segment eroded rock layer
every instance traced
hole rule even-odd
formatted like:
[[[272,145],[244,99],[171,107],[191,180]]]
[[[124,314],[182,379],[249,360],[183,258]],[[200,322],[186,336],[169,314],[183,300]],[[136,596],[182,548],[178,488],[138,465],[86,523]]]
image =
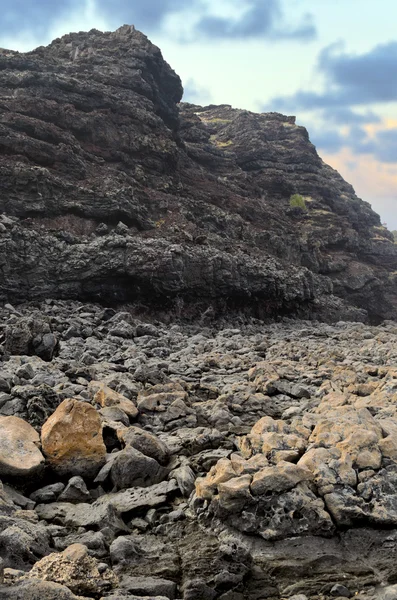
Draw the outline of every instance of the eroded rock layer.
[[[319,158],[304,128],[296,125],[294,118],[274,113],[256,114],[226,106],[201,107],[179,103],[183,94],[180,80],[164,60],[159,50],[131,26],[124,26],[113,33],[90,32],[69,35],[26,54],[0,50],[0,246],[1,264],[0,299],[15,301],[51,297],[92,300],[115,304],[128,300],[185,312],[195,306],[195,311],[243,309],[261,317],[287,312],[328,321],[342,319],[379,321],[396,316],[396,290],[397,252],[391,236],[369,205],[356,197],[353,188]],[[295,193],[304,197],[307,210],[290,209],[290,196]]]

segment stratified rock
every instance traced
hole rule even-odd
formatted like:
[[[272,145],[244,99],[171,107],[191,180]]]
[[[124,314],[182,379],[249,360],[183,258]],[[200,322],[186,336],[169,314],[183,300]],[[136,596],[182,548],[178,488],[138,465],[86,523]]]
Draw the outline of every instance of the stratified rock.
[[[53,470],[62,475],[79,475],[87,477],[94,477],[105,462],[106,448],[102,438],[102,426],[100,418],[97,412],[90,404],[72,399],[67,399],[62,402],[54,413],[43,425],[41,435],[43,452],[49,464]]]
[[[36,579],[42,579],[48,581],[52,581],[67,586],[73,593],[98,597],[113,588],[117,587],[118,581],[117,577],[109,568],[98,570],[98,561],[88,555],[88,551],[87,547],[81,544],[73,544],[67,548],[61,553],[53,553],[47,556],[36,563],[29,573],[29,577]]]
[[[9,416],[7,417],[0,417],[0,477],[5,478],[17,478],[27,480],[35,478],[42,472],[44,465],[44,458],[40,450],[40,438],[37,432],[28,423],[17,417]]]
[[[295,124],[295,117],[272,113],[257,114],[225,105],[202,107],[185,103],[178,105],[183,93],[181,81],[163,59],[160,50],[132,26],[124,26],[113,32],[72,33],[26,54],[2,50],[0,58],[1,141],[0,190],[2,278],[0,300],[24,301],[30,299],[57,297],[115,302],[130,301],[177,310],[207,318],[239,309],[263,317],[289,313],[332,321],[394,318],[397,313],[395,273],[397,264],[397,250],[391,235],[367,203],[360,200],[337,172],[325,165],[310,142],[306,129]],[[136,329],[125,320],[110,324],[111,334],[123,340],[154,334],[146,322]],[[36,351],[49,355],[53,341],[43,336]],[[305,209],[290,207],[290,196],[301,195]],[[300,397],[305,393],[302,385],[289,390]],[[77,330],[68,327],[68,338]]]

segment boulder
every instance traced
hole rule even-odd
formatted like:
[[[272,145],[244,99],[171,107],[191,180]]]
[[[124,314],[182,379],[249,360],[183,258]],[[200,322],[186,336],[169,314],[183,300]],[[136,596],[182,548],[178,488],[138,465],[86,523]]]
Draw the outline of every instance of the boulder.
[[[162,596],[167,598],[170,600],[174,600],[177,587],[175,582],[161,578],[149,577],[140,577],[124,576],[121,582],[121,587],[129,592],[138,596]]]
[[[98,568],[98,561],[88,555],[88,551],[87,547],[81,544],[73,544],[60,553],[52,553],[37,562],[29,573],[30,578],[52,581],[59,584],[67,586],[73,593],[85,596],[98,596],[118,586],[118,581],[117,576],[108,568]]]
[[[258,496],[268,493],[281,492],[291,489],[302,481],[307,481],[312,479],[312,474],[307,468],[286,462],[280,462],[273,466],[268,466],[258,471],[253,477],[251,485],[251,491],[253,495]]]
[[[157,436],[137,427],[130,427],[127,429],[118,431],[118,437],[125,446],[130,446],[143,453],[143,454],[156,460],[159,464],[164,465],[167,463],[169,456],[169,451],[166,445]]]
[[[0,600],[85,600],[81,596],[77,596],[68,588],[66,586],[51,582],[31,578],[33,579],[22,580],[11,585],[0,585]]]
[[[58,499],[61,502],[67,502],[76,503],[89,501],[91,498],[90,494],[82,477],[78,476],[73,476],[69,481],[66,487],[59,496]]]
[[[36,478],[42,472],[44,465],[44,458],[40,450],[40,439],[39,435],[29,423],[17,417],[11,416],[0,417],[0,477],[5,478],[22,478],[26,481],[32,478]]]
[[[114,461],[110,470],[110,477],[112,482],[116,489],[120,490],[132,487],[147,487],[161,482],[168,475],[168,470],[161,466],[156,460],[145,455],[141,452],[132,447],[127,447],[119,453]]]
[[[100,417],[97,412],[90,404],[73,399],[67,399],[62,402],[54,413],[44,424],[41,432],[42,448],[48,462],[52,469],[60,475],[78,475],[93,478],[105,463],[106,449],[102,436],[102,426]]]
[[[50,550],[50,537],[49,532],[43,523],[38,522],[37,516],[34,512],[26,511],[17,511],[9,518],[1,517],[1,526],[3,529],[0,534],[0,556],[3,560],[6,567],[10,567],[24,570],[28,569],[39,559],[46,555]]]
[[[131,419],[136,417],[138,415],[138,411],[135,405],[132,401],[121,394],[115,391],[102,382],[95,381],[91,381],[89,387],[94,393],[93,400],[103,408],[108,407],[117,407],[126,413]]]
[[[14,322],[12,325],[8,325],[5,330],[5,349],[12,355],[36,355],[46,361],[51,361],[58,349],[59,345],[57,337],[52,333],[51,328],[48,322],[40,318],[28,317],[22,317]]]

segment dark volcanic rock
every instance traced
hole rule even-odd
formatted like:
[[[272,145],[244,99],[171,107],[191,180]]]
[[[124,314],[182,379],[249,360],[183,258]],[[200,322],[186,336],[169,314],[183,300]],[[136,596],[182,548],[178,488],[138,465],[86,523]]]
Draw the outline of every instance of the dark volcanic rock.
[[[211,305],[217,311],[244,308],[262,317],[287,312],[329,320],[378,320],[396,317],[395,273],[397,264],[397,252],[391,236],[367,203],[356,198],[353,188],[319,158],[304,128],[296,126],[294,118],[274,113],[256,114],[226,106],[204,108],[187,104],[178,105],[182,95],[181,81],[163,59],[160,51],[130,25],[111,33],[91,32],[68,35],[26,54],[0,50],[0,249],[3,276],[0,285],[0,300],[20,301],[41,298],[77,298],[114,303],[127,300],[174,309],[178,314],[190,314],[187,308],[193,304],[200,315]],[[307,211],[290,209],[289,198],[294,192],[305,196]]]

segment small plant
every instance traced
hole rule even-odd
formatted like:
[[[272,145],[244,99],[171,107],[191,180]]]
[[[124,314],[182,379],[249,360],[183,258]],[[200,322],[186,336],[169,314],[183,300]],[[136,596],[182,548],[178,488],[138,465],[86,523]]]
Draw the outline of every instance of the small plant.
[[[307,210],[306,202],[305,201],[304,197],[298,194],[292,194],[290,198],[290,207],[293,208],[299,208],[305,211]]]
[[[225,142],[217,140],[216,142],[215,140],[215,145],[219,148],[224,148],[232,145],[233,144],[232,140],[225,141]]]

